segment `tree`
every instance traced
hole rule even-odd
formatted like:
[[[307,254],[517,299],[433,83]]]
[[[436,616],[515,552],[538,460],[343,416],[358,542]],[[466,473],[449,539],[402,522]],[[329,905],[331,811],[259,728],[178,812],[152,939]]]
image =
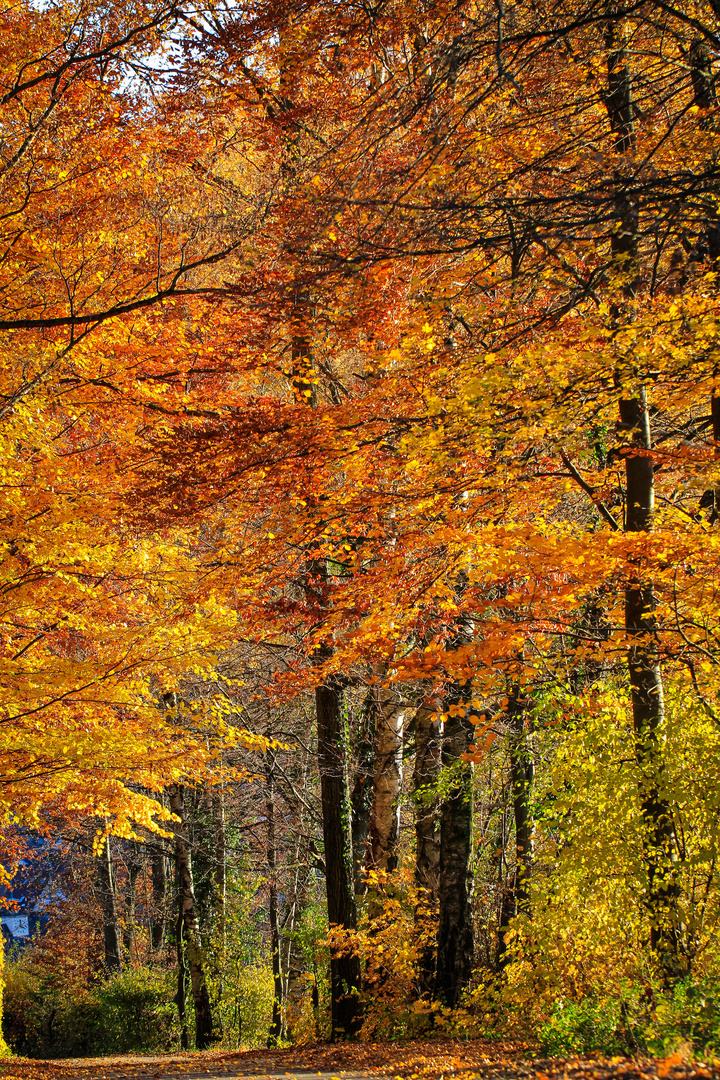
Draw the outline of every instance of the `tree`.
[[[538,694],[570,684],[585,701],[595,692],[576,675],[585,664],[608,673],[620,653],[628,659],[633,755],[646,828],[640,842],[646,926],[666,981],[688,967],[679,916],[677,807],[666,789],[661,689],[670,674],[688,686],[709,716],[716,715],[716,622],[707,598],[717,583],[713,531],[703,511],[718,487],[716,446],[708,441],[716,399],[714,228],[717,183],[712,60],[701,44],[716,40],[715,12],[699,3],[683,11],[659,4],[516,5],[511,12],[427,4],[412,18],[400,0],[380,13],[309,4],[301,31],[285,4],[194,20],[177,75],[161,84],[156,104],[127,117],[134,146],[156,148],[160,118],[167,121],[172,163],[172,192],[151,175],[129,178],[129,202],[140,214],[120,249],[98,240],[91,267],[70,224],[65,232],[74,260],[59,274],[42,262],[49,315],[15,324],[16,348],[30,365],[43,332],[57,352],[62,326],[71,326],[73,352],[33,391],[49,429],[39,458],[29,418],[7,438],[7,460],[22,462],[10,480],[27,493],[30,474],[67,495],[22,507],[24,516],[60,531],[78,502],[87,508],[79,526],[96,538],[92,582],[76,589],[75,633],[92,621],[93,636],[65,667],[62,693],[84,719],[91,705],[77,681],[79,660],[114,685],[107,716],[142,705],[151,716],[157,694],[181,677],[192,651],[210,682],[213,658],[239,637],[293,656],[281,671],[269,665],[262,692],[283,703],[312,692],[316,701],[330,919],[351,930],[355,906],[344,709],[352,692],[441,703],[443,780],[436,882],[434,822],[418,815],[418,870],[441,899],[438,982],[448,1002],[457,1003],[470,974],[470,761],[482,762],[495,724],[510,726],[518,900],[531,894],[530,759],[524,729]],[[138,724],[137,741],[118,758],[118,778],[131,772],[147,790],[185,779],[171,763],[178,738],[193,749],[193,771],[207,767],[196,731],[161,726],[155,770],[147,767],[148,725]],[[400,723],[394,711],[377,761],[375,855],[390,865]],[[41,640],[48,647],[25,681],[56,685],[61,631],[18,600],[13,625],[26,665]],[[53,591],[69,576],[51,535],[43,561],[16,564],[47,585],[46,609],[65,619],[70,604]],[[353,958],[336,956],[332,975],[337,1024],[352,1032],[359,970]],[[93,236],[107,208],[88,173],[63,205]],[[178,228],[169,257],[147,255],[150,204]],[[434,784],[433,732],[416,718],[416,776]],[[60,747],[77,719],[69,707],[39,696],[38,705],[66,716]],[[210,117],[206,136],[184,140],[190,117]],[[124,820],[101,784],[91,805]],[[117,440],[111,458],[92,441],[103,425]],[[118,538],[109,505],[133,528],[132,543]],[[103,470],[102,490],[89,490],[83,462]],[[82,774],[58,755],[66,789]],[[76,328],[119,316],[80,341]],[[97,262],[104,277],[96,298],[89,286]],[[73,311],[61,289],[78,279]],[[116,806],[146,807],[123,791]],[[110,116],[102,147],[119,137]],[[35,280],[25,251],[25,290]],[[130,676],[145,678],[142,700]]]

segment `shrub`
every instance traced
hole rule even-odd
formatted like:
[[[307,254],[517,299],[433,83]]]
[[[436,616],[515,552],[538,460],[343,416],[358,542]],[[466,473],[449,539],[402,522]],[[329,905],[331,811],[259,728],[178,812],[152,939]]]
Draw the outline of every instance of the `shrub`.
[[[170,1049],[178,1042],[176,1005],[172,1002],[173,988],[169,974],[148,968],[131,969],[88,987],[77,983],[63,985],[50,979],[27,959],[22,958],[7,966],[3,1028],[6,1039],[15,1052],[32,1057],[52,1057],[96,1055],[134,1051],[160,1051]]]
[[[535,1021],[534,1031],[530,1024],[523,1034],[536,1037],[541,1051],[549,1056],[568,1057],[584,1053],[600,1052],[605,1055],[626,1054],[647,1054],[664,1057],[678,1051],[702,1057],[716,1057],[720,1048],[720,988],[709,979],[695,980],[687,977],[668,992],[649,983],[624,986],[615,996],[583,997],[577,1000],[562,998],[555,1002],[548,1017]],[[508,1017],[514,1012],[515,1034],[518,1030],[519,1012],[506,985],[499,995],[509,1007],[505,1012],[495,1014],[495,1033],[508,1031]]]
[[[608,1055],[625,1052],[628,1048],[622,1037],[622,1023],[620,1001],[616,999],[597,1001],[588,998],[578,1001],[561,1001],[557,1003],[549,1019],[543,1024],[538,1033],[541,1050],[547,1055],[567,1057],[583,1053],[598,1051]]]

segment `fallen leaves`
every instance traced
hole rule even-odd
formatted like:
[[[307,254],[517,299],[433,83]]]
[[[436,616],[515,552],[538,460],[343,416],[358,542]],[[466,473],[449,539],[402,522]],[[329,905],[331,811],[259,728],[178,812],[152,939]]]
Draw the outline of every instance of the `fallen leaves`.
[[[135,1056],[55,1062],[20,1059],[5,1062],[1,1080],[198,1080],[202,1077],[224,1078],[249,1077],[277,1080],[313,1073],[320,1080],[356,1080],[360,1078],[391,1077],[395,1080],[442,1080],[450,1075],[461,1080],[612,1080],[619,1077],[627,1080],[708,1080],[720,1074],[715,1064],[692,1063],[679,1052],[662,1059],[637,1059],[590,1057],[532,1060],[526,1044],[477,1040],[459,1041],[444,1039],[424,1042],[323,1044],[279,1050],[226,1053],[209,1052],[146,1058]]]

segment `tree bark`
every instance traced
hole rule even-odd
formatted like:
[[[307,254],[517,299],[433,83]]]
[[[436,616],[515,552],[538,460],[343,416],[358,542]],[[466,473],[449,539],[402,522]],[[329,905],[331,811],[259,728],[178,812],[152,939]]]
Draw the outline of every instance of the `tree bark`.
[[[328,915],[329,923],[347,929],[356,928],[356,910],[354,890],[350,811],[346,772],[346,758],[343,710],[343,689],[340,681],[332,676],[316,689],[316,703],[319,771],[320,775]],[[356,1034],[361,1024],[359,991],[361,975],[359,957],[341,951],[331,956],[331,993],[332,1039],[349,1038]]]
[[[137,841],[130,841],[130,847],[127,862],[127,880],[124,901],[124,911],[122,937],[123,941],[123,950],[128,962],[132,964],[136,935],[136,892],[137,880],[142,869],[143,861],[143,853]]]
[[[415,883],[427,892],[430,901],[437,901],[438,895],[440,853],[439,812],[437,795],[431,793],[438,780],[441,762],[441,722],[435,709],[422,705],[416,711],[413,721],[416,747],[413,780],[413,789],[415,796],[415,826],[416,846]]]
[[[651,924],[651,945],[665,982],[670,983],[683,973],[673,863],[675,855],[674,831],[671,807],[662,792],[661,728],[664,722],[664,702],[658,643],[653,583],[638,564],[625,589],[625,627],[629,642],[627,655],[632,709],[636,761],[639,769],[639,793],[643,826],[643,859],[647,882],[646,902]],[[638,204],[626,192],[632,177],[630,158],[636,148],[632,86],[624,22],[615,8],[609,4],[605,38],[607,51],[608,90],[606,102],[616,154],[628,157],[628,164],[616,169],[616,220],[611,236],[611,255],[626,302],[635,299],[638,287]],[[625,532],[651,532],[654,506],[654,474],[650,421],[645,386],[633,387],[632,397],[621,393],[619,428],[630,440],[622,450],[626,465],[626,493]],[[618,324],[624,316],[617,305],[612,315]],[[623,388],[624,371],[616,372],[616,382]]]
[[[695,105],[704,111],[714,110],[717,106],[717,96],[715,80],[712,71],[712,57],[706,43],[698,37],[693,41],[690,51],[690,72]],[[711,410],[712,432],[715,457],[720,459],[720,368],[716,365],[713,372],[713,387],[711,395]],[[720,231],[718,224],[717,212],[708,219],[701,246],[703,257],[707,257],[713,265],[720,256]],[[720,488],[704,493],[701,505],[710,509],[709,521],[712,526],[720,519]],[[703,128],[712,128],[716,122],[714,116],[706,116],[700,121]]]
[[[435,709],[422,704],[416,711],[412,722],[415,734],[415,759],[413,777],[413,790],[415,802],[415,832],[416,848],[414,883],[422,892],[415,913],[416,931],[421,923],[434,913],[438,901],[440,852],[439,801],[435,789],[439,777],[441,762],[441,721]],[[418,977],[422,991],[429,993],[434,991],[436,948],[436,939],[426,942],[418,963]]]
[[[525,728],[527,702],[519,686],[514,686],[509,696],[507,714],[509,731],[510,769],[515,829],[516,869],[514,893],[515,899],[513,916],[522,908],[527,908],[529,893],[529,883],[533,860],[533,826],[531,810],[531,795],[534,776],[534,762],[528,746]]]
[[[185,825],[184,812],[184,793],[181,785],[173,785],[169,790],[170,809],[180,820],[174,825],[175,835],[175,853],[178,895],[178,908],[186,944],[195,1017],[195,1040],[197,1049],[206,1049],[212,1044],[213,1028],[210,1002],[203,962],[193,880],[191,849],[187,838],[184,834]]]
[[[352,843],[354,887],[356,895],[364,894],[366,887],[365,871],[368,857],[367,853],[373,792],[375,737],[374,731],[375,723],[374,694],[369,691],[363,704],[360,720],[359,730],[355,739],[355,757],[353,783],[350,797],[352,820]]]
[[[717,105],[717,96],[715,80],[712,70],[712,55],[708,46],[704,39],[698,35],[692,42],[689,52],[691,82],[693,89],[694,103],[701,109],[705,111],[713,110]],[[712,119],[705,117],[701,121],[702,127],[708,127],[712,125]]]
[[[453,785],[443,801],[440,814],[439,901],[439,919],[436,982],[436,992],[448,1007],[455,1007],[472,974],[474,946],[471,899],[472,812],[472,788],[470,767],[462,763],[462,755],[468,751],[474,729],[463,712],[463,701],[467,694],[457,685],[447,699],[441,758],[443,769],[452,770]]]
[[[266,826],[267,831],[266,852],[268,868],[269,914],[274,991],[272,1015],[268,1036],[268,1045],[273,1046],[284,1037],[283,1010],[283,985],[281,965],[280,938],[278,911],[277,864],[275,798],[274,757],[273,751],[265,751],[265,784]]]
[[[405,711],[401,706],[396,692],[389,689],[381,688],[374,692],[375,730],[375,757],[373,783],[373,796],[369,827],[370,843],[369,862],[373,868],[386,872],[393,872],[398,866],[397,848],[400,824],[400,792],[402,780],[403,727]]]
[[[151,932],[151,946],[154,952],[161,949],[163,944],[165,935],[167,884],[167,858],[163,849],[155,849],[151,857],[151,866],[153,909]]]
[[[639,283],[638,268],[638,242],[639,208],[637,198],[630,193],[632,178],[631,166],[622,163],[624,157],[629,157],[635,150],[636,142],[632,85],[624,22],[618,15],[612,5],[608,5],[608,19],[605,30],[605,35],[608,88],[605,99],[613,140],[613,149],[620,157],[621,164],[616,168],[614,176],[615,191],[614,200],[615,208],[611,239],[612,265],[618,279],[615,284],[620,286],[626,297],[635,297]]]
[[[644,860],[647,877],[647,905],[651,922],[651,948],[657,957],[665,983],[674,981],[685,973],[686,964],[682,955],[682,938],[677,909],[678,891],[673,866],[677,856],[671,805],[662,794],[662,728],[665,719],[663,687],[658,644],[653,582],[643,577],[639,566],[638,575],[628,582],[625,593],[625,625],[629,639],[628,662],[635,742],[635,755],[640,775],[640,800],[643,825]],[[622,428],[631,433],[631,448],[626,450],[626,532],[647,532],[651,530],[654,504],[654,486],[650,423],[645,393],[643,388],[638,398],[621,400],[620,405]]]
[[[534,762],[527,742],[526,729],[527,701],[519,685],[515,683],[508,695],[508,705],[505,717],[507,722],[511,788],[515,837],[515,862],[514,873],[510,881],[502,890],[499,917],[498,952],[498,966],[502,969],[506,963],[507,947],[505,937],[509,923],[521,910],[529,912],[529,885],[533,860],[533,822],[531,810],[531,795],[534,776]],[[499,869],[501,880],[503,857],[501,853]],[[504,833],[504,822],[501,822],[501,833]]]
[[[214,788],[212,800],[215,835],[215,903],[219,940],[219,961],[217,965],[218,996],[222,995],[227,948],[227,860],[225,795],[223,785],[221,784]]]
[[[117,904],[110,837],[106,836],[103,841],[98,854],[98,868],[100,888],[100,896],[103,919],[104,961],[105,969],[107,974],[120,972],[122,967],[117,911]]]
[[[186,1007],[186,986],[187,970],[184,940],[184,923],[182,911],[178,911],[176,922],[176,943],[178,974],[177,979],[177,989],[175,1000],[178,1007],[178,1012],[180,1027],[180,1036],[181,1048],[185,1050],[189,1049],[189,1040]]]

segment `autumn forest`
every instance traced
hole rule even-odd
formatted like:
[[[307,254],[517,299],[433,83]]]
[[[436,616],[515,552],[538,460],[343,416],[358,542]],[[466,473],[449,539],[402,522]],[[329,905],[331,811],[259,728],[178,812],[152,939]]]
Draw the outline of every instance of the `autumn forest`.
[[[0,5],[0,717],[0,845],[5,1041],[29,1057],[446,1035],[520,1038],[548,1053],[720,1053],[720,117],[720,3],[716,0],[4,0]]]

